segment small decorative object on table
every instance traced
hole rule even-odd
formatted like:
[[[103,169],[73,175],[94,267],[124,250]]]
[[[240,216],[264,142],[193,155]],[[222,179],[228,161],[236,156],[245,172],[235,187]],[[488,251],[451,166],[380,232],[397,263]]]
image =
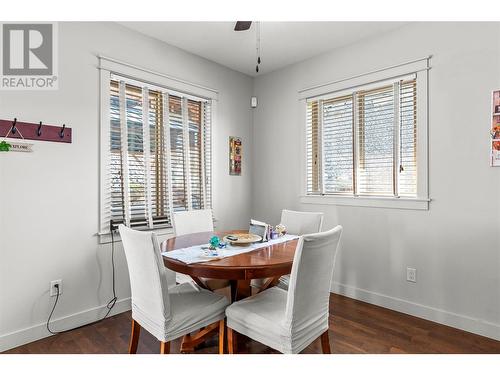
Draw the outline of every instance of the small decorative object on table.
[[[277,232],[278,236],[279,237],[280,237],[286,234],[286,227],[282,224],[278,224],[277,226],[276,224],[275,231]]]
[[[219,245],[220,244],[220,240],[219,237],[215,236],[212,236],[209,242],[209,247],[211,250],[215,250]]]

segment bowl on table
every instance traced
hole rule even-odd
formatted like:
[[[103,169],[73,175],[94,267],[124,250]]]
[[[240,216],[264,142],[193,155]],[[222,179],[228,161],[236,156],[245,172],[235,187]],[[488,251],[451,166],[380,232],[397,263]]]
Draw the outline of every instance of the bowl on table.
[[[236,234],[231,234],[224,237],[223,241],[227,242],[233,245],[248,245],[252,243],[258,242],[262,240],[261,236],[249,233],[234,233]]]

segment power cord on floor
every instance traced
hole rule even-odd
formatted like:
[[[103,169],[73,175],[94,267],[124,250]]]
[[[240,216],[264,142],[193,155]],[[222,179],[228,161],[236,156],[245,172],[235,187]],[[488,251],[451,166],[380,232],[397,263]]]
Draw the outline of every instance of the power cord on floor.
[[[115,272],[114,255],[115,251],[114,236],[113,222],[111,222],[111,252],[112,274],[112,284],[113,298],[107,303],[106,307],[108,310],[103,318],[93,322],[76,327],[70,329],[59,331],[55,331],[51,330],[50,325],[50,321],[55,310],[59,299],[60,292],[58,283],[54,285],[57,291],[56,298],[53,306],[48,318],[46,325],[47,330],[52,334],[57,334],[67,332],[93,324],[100,322],[107,318],[115,305],[117,300],[115,285]]]

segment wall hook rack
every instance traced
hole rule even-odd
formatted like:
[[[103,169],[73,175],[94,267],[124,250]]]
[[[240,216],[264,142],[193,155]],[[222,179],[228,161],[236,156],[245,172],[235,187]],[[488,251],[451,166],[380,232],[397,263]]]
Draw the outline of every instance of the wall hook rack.
[[[62,140],[64,137],[65,125],[64,123],[63,126],[61,130],[59,135]]]
[[[16,125],[17,121],[17,118],[14,118],[14,122],[13,120],[10,132],[13,134],[15,134],[17,131]]]
[[[6,134],[8,139],[22,139],[29,140],[46,141],[64,143],[72,143],[72,129],[63,124],[62,126],[54,125],[48,125],[42,124],[42,120],[38,123],[19,122],[16,117],[14,121],[10,120],[0,120],[0,137],[5,137]]]

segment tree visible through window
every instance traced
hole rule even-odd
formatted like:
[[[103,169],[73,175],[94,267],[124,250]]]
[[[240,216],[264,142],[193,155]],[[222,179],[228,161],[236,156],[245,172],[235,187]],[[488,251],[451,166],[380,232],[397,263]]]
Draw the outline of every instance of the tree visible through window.
[[[109,220],[126,223],[134,227],[154,228],[171,226],[171,215],[173,211],[207,208],[211,206],[211,141],[210,136],[211,106],[209,101],[180,95],[146,85],[142,86],[119,80],[110,80],[110,153],[108,169],[109,183],[109,196],[106,201]]]

